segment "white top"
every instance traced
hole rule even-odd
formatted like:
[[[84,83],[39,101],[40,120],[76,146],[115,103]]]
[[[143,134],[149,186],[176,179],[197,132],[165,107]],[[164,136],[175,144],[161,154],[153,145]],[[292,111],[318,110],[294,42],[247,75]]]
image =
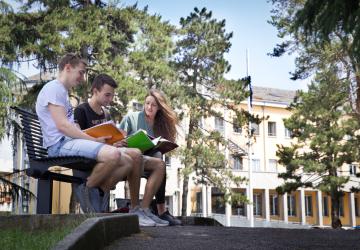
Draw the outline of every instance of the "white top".
[[[52,81],[51,81],[44,85],[37,98],[36,105],[36,112],[38,116],[40,123],[43,136],[43,147],[47,148],[53,145],[59,141],[64,135],[57,128],[54,121],[48,108],[49,103],[60,106],[64,107],[66,111],[67,118],[70,122],[74,123],[74,119],[73,110],[70,103],[69,98],[68,90],[57,79]]]

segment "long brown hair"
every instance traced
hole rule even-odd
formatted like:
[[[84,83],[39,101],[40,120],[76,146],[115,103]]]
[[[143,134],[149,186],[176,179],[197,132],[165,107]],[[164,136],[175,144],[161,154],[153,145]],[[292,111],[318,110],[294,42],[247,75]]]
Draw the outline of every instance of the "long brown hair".
[[[149,96],[154,97],[158,106],[158,110],[155,116],[154,121],[154,132],[155,136],[161,136],[168,140],[174,142],[176,138],[177,133],[176,126],[178,124],[178,120],[176,114],[173,110],[168,104],[164,94],[160,91],[156,89],[150,89],[145,99]]]

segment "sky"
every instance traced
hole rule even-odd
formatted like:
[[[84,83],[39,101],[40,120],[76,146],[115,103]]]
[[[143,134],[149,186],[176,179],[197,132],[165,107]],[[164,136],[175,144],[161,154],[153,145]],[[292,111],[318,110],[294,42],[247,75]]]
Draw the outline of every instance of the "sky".
[[[179,21],[181,17],[186,17],[193,11],[194,7],[200,8],[205,7],[213,12],[213,17],[219,20],[226,19],[226,32],[233,32],[233,37],[231,40],[232,46],[229,52],[225,57],[231,64],[231,70],[225,77],[229,79],[238,79],[246,76],[247,69],[246,62],[246,51],[248,51],[249,59],[249,73],[252,78],[252,84],[256,86],[269,87],[292,90],[301,89],[305,89],[310,80],[296,81],[289,80],[290,76],[289,72],[293,72],[295,69],[294,61],[295,55],[284,55],[280,58],[276,58],[268,56],[277,43],[281,43],[281,39],[277,37],[277,32],[276,28],[266,22],[270,19],[272,5],[265,0],[170,0],[123,0],[120,5],[131,5],[137,2],[139,9],[147,6],[150,14],[157,14],[161,16],[163,20],[168,21],[172,24],[179,26]],[[19,69],[26,77],[38,73],[33,69],[26,66]]]

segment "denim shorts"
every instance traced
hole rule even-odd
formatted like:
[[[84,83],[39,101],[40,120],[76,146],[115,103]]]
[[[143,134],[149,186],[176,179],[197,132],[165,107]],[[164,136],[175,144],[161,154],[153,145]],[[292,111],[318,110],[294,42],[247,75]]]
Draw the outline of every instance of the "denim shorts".
[[[105,144],[89,140],[81,139],[76,139],[64,136],[56,143],[48,148],[48,154],[50,157],[65,156],[80,156],[92,159],[97,159],[97,156],[100,150]]]

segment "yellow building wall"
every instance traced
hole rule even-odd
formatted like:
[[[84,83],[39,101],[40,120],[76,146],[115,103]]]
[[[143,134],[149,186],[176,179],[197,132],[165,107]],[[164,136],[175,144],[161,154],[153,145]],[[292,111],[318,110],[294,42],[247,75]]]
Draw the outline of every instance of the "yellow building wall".
[[[317,199],[316,192],[312,191],[305,191],[305,196],[311,196],[312,204],[312,216],[306,216],[306,223],[309,224],[318,224],[318,212]]]
[[[349,226],[351,225],[350,210],[350,194],[346,192],[344,195],[343,200],[343,204],[344,216],[342,216],[340,217],[342,224],[342,225],[346,226],[345,225]]]
[[[296,192],[291,193],[291,195],[295,195],[296,203],[296,216],[290,216],[289,214],[288,218],[288,221],[291,222],[299,222],[301,221],[300,217],[301,219],[300,201],[300,191],[296,191]],[[286,210],[285,212],[287,212]],[[288,198],[289,200],[289,197]]]
[[[71,187],[71,183],[67,183],[63,182],[53,181],[53,185],[52,210],[52,214],[68,214],[69,212],[70,198],[72,189]],[[57,168],[54,172],[58,171],[64,174],[72,175],[72,170],[64,169]]]
[[[262,206],[262,210],[261,215],[253,215],[257,218],[265,218],[265,205],[264,194],[263,189],[253,189],[253,195],[257,195],[256,194],[261,196],[262,200],[261,202]]]
[[[196,212],[197,210],[196,203],[197,203],[196,199],[196,195],[197,193],[202,191],[201,188],[202,187],[193,187],[195,188],[191,189],[190,195],[191,211],[192,212]]]
[[[277,195],[278,197],[278,207],[279,215],[271,215],[270,213],[270,220],[280,220],[284,217],[280,217],[282,216],[282,196],[278,195],[276,191],[274,190],[269,190],[269,198],[272,195]]]
[[[357,203],[358,211],[359,215],[360,215],[360,194],[355,194],[355,197],[357,197],[357,199],[358,205]],[[356,225],[359,226],[360,226],[360,216],[357,216],[356,217]]]
[[[325,197],[329,198],[328,199],[328,216],[323,216],[323,225],[327,226],[331,226],[331,200],[330,196],[324,195],[323,194],[322,198]],[[323,200],[322,202],[322,203],[324,207]]]
[[[350,202],[349,197],[350,199],[350,194],[346,192],[344,195],[343,200],[344,216],[340,216],[340,219],[343,226],[351,226],[350,209]],[[323,216],[323,222],[324,226],[331,226],[331,197],[329,196],[327,196],[329,205],[328,206],[329,216]]]

